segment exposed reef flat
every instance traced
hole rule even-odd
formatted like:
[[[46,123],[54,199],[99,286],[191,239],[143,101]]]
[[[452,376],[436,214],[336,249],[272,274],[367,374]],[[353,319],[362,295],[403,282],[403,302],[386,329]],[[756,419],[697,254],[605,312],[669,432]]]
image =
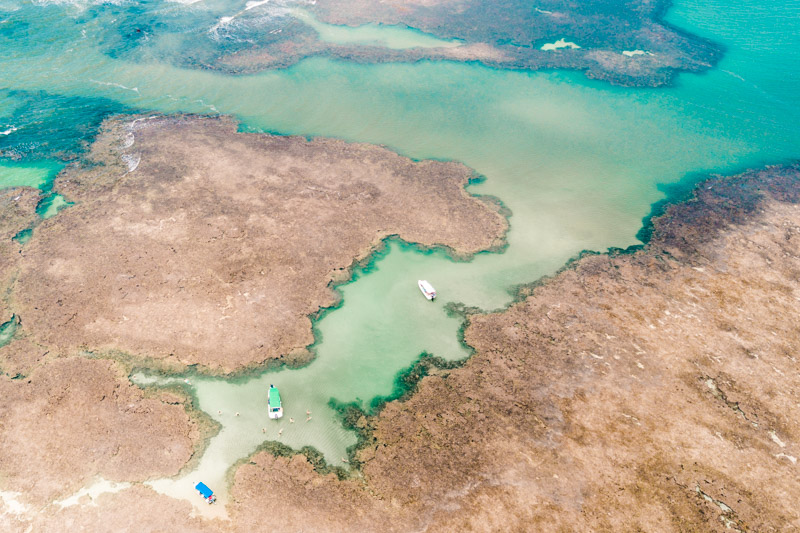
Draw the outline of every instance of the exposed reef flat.
[[[26,377],[15,379],[0,375],[0,429],[0,475],[3,490],[23,494],[19,499],[35,513],[56,498],[66,497],[99,476],[110,481],[142,481],[150,478],[175,475],[189,460],[201,435],[197,424],[191,421],[179,399],[168,397],[146,397],[141,390],[128,382],[123,370],[110,361],[79,358],[62,358],[42,363]]]
[[[636,86],[657,86],[669,83],[679,71],[701,72],[713,67],[721,56],[721,49],[713,43],[685,33],[664,23],[662,18],[670,3],[666,0],[587,1],[547,0],[533,3],[521,0],[426,0],[422,1],[320,0],[306,7],[323,22],[337,25],[356,26],[372,23],[408,26],[445,40],[461,40],[462,46],[420,47],[396,50],[379,46],[361,46],[324,42],[307,26],[288,17],[273,19],[281,28],[269,33],[269,40],[220,55],[216,64],[235,70],[246,71],[288,66],[308,56],[319,55],[366,62],[435,60],[478,61],[493,67],[517,69],[559,69],[582,70],[590,77],[606,80],[616,84]],[[574,47],[566,48],[551,45],[565,40],[574,43]],[[623,53],[630,50],[641,50],[643,54],[629,55]]]
[[[21,247],[19,239],[15,239],[20,233],[33,226],[37,220],[36,207],[41,197],[40,192],[36,189],[25,187],[15,187],[0,191],[0,270],[6,271],[8,266],[16,260]]]
[[[30,524],[34,532],[62,531],[66,523],[75,531],[95,532],[134,531],[145,533],[170,532],[214,533],[227,529],[230,524],[217,521],[204,520],[192,515],[193,509],[190,503],[165,497],[142,485],[136,485],[120,492],[102,494],[88,503],[66,507],[52,506],[35,514],[31,513],[23,513],[21,517],[15,517],[19,528],[6,531],[23,533]],[[264,516],[262,508],[262,522],[266,523]]]
[[[548,280],[522,290],[519,302],[504,312],[472,316],[464,338],[477,352],[461,369],[434,372],[423,379],[409,401],[389,403],[375,419],[362,418],[356,425],[373,428],[357,455],[366,489],[356,500],[345,485],[332,485],[321,501],[339,500],[355,531],[363,528],[360,520],[378,513],[374,530],[479,531],[775,531],[799,524],[797,460],[800,456],[800,382],[797,363],[800,251],[800,166],[769,169],[700,183],[692,199],[669,208],[653,225],[649,246],[636,252],[585,255]],[[237,498],[252,494],[254,488],[279,484],[298,467],[256,458],[240,472],[232,492]],[[314,530],[339,519],[324,504],[291,509],[286,515]],[[306,484],[296,499],[303,502],[311,488]]]
[[[309,316],[337,302],[332,283],[348,279],[350,264],[366,257],[389,235],[428,246],[443,246],[459,257],[502,246],[507,224],[496,203],[469,195],[464,188],[475,174],[458,163],[430,161],[415,162],[380,147],[333,140],[240,133],[231,119],[200,117],[154,117],[108,123],[83,164],[60,174],[54,188],[76,204],[40,224],[22,251],[9,304],[20,317],[27,338],[65,354],[83,350],[98,352],[117,350],[144,357],[166,359],[227,372],[284,356],[303,358],[313,339]]]
[[[697,186],[693,199],[671,207],[653,223],[650,245],[638,252],[586,255],[546,282],[522,291],[523,300],[502,313],[473,317],[464,338],[477,352],[464,367],[443,376],[427,376],[409,402],[388,404],[375,423],[374,439],[360,452],[365,480],[373,494],[427,517],[429,531],[481,530],[494,523],[508,530],[549,530],[746,531],[777,531],[799,525],[800,383],[798,375],[800,240],[800,166],[769,169],[729,178],[713,178]]]
[[[800,274],[800,166],[773,168],[699,183],[691,200],[672,206],[652,222],[651,240],[644,249],[626,253],[586,254],[551,278],[521,290],[520,301],[501,313],[472,316],[464,337],[477,351],[461,368],[430,372],[407,401],[388,403],[377,417],[357,420],[368,436],[357,453],[363,478],[341,481],[314,472],[305,457],[275,458],[261,451],[235,471],[230,522],[204,525],[219,531],[313,530],[318,531],[530,531],[634,531],[777,531],[800,525],[798,462],[800,455],[800,385],[798,375],[798,278]],[[157,509],[170,509],[165,518],[172,531],[197,531],[200,525],[182,521],[189,511],[163,495],[141,494]],[[120,523],[128,523],[141,509],[120,493],[98,499]],[[43,513],[37,518],[42,524],[67,515],[78,523],[93,523],[100,510],[90,506]],[[278,493],[282,511],[274,524],[255,511],[269,505],[272,493]]]

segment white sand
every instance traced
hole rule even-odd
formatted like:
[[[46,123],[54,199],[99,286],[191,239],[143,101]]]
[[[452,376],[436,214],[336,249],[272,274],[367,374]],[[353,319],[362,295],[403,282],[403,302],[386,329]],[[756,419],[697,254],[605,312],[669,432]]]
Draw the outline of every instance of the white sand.
[[[540,50],[550,51],[565,48],[578,49],[582,47],[573,42],[569,42],[562,38],[554,43],[547,43],[542,46]]]
[[[269,0],[251,0],[246,3],[246,5],[245,10],[249,10],[268,3],[271,1]]]
[[[0,502],[2,502],[2,507],[0,507],[4,513],[6,513],[18,516],[25,514],[29,511],[29,506],[17,500],[17,499],[22,493],[9,491],[0,491]]]
[[[73,506],[79,504],[81,499],[86,495],[89,499],[91,505],[97,505],[94,501],[99,495],[106,493],[115,493],[130,487],[131,483],[126,482],[116,483],[101,479],[99,480],[87,487],[81,489],[71,496],[62,500],[53,501],[53,503],[63,508]]]

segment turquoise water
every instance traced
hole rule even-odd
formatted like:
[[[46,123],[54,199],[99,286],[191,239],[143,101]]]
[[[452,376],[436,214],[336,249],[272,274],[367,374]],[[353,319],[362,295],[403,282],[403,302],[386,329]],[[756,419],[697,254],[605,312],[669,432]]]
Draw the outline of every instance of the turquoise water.
[[[52,194],[41,201],[37,207],[37,212],[42,219],[50,218],[54,216],[63,209],[71,205],[64,197],[58,194]]]
[[[0,71],[4,85],[0,94],[1,185],[24,183],[45,187],[55,170],[79,153],[102,118],[110,113],[144,111],[235,114],[245,130],[330,136],[386,145],[410,157],[460,160],[488,178],[470,191],[498,196],[513,213],[505,254],[480,254],[468,262],[454,262],[442,252],[421,252],[408,245],[392,242],[370,270],[342,288],[343,305],[318,322],[317,360],[304,369],[274,372],[248,380],[191,378],[200,406],[224,427],[202,459],[198,470],[177,481],[159,481],[160,490],[192,499],[189,481],[198,476],[220,488],[226,468],[267,439],[279,439],[292,446],[315,445],[336,465],[356,436],[344,430],[327,404],[329,398],[368,405],[372,397],[389,394],[395,374],[426,351],[451,359],[468,355],[456,339],[460,322],[443,311],[450,300],[493,310],[509,304],[514,286],[551,273],[580,250],[633,245],[643,217],[662,195],[661,187],[694,173],[727,172],[798,157],[800,145],[800,6],[776,1],[678,2],[667,18],[671,23],[724,44],[728,50],[718,69],[703,75],[682,75],[673,89],[627,89],[587,80],[580,73],[499,71],[471,64],[434,63],[359,65],[312,58],[286,70],[236,77],[196,68],[222,51],[242,49],[249,40],[266,39],[264,28],[315,32],[278,8],[228,2],[107,4],[17,3],[0,0]],[[263,407],[269,382],[281,387],[287,414],[281,422],[267,421]],[[426,301],[415,287],[419,277],[431,281],[441,297],[435,304]],[[307,408],[313,420],[305,422]]]
[[[23,186],[38,188],[42,187],[53,179],[63,167],[64,165],[58,161],[52,160],[35,160],[30,162],[4,161],[0,160],[0,188]]]
[[[0,324],[0,347],[8,344],[15,334],[18,327],[19,323],[16,316],[14,314],[7,322]]]

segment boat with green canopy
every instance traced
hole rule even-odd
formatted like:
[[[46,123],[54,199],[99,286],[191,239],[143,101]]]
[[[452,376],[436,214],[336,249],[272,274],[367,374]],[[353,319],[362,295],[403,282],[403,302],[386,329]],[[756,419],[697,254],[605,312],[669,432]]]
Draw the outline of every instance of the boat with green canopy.
[[[273,419],[277,419],[283,417],[283,412],[281,400],[279,390],[273,385],[271,383],[268,392],[268,412],[269,418]]]

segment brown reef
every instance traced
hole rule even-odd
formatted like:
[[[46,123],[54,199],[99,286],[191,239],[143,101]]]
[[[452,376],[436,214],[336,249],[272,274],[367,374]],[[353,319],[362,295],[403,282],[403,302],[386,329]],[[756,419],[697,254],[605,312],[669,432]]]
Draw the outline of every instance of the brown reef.
[[[125,352],[137,357],[200,365],[211,370],[228,372],[279,358],[287,361],[308,359],[306,347],[313,343],[310,315],[337,303],[333,283],[347,279],[351,264],[367,257],[386,238],[393,235],[422,245],[446,247],[459,257],[502,246],[507,223],[495,202],[469,195],[464,189],[474,172],[457,163],[409,160],[381,147],[335,140],[239,133],[231,119],[194,117],[150,117],[128,122],[109,122],[88,157],[89,163],[70,168],[58,177],[55,188],[76,204],[38,225],[31,240],[23,247],[10,290],[9,306],[20,318],[26,339],[64,354]]]
[[[800,290],[800,165],[776,167],[699,182],[691,198],[671,206],[651,223],[649,243],[642,249],[584,254],[550,278],[520,289],[518,301],[503,312],[469,315],[463,339],[476,351],[460,368],[430,368],[403,401],[388,402],[376,416],[355,419],[364,437],[352,457],[359,468],[348,480],[317,472],[304,456],[276,457],[260,450],[233,471],[229,522],[194,518],[190,505],[155,493],[139,482],[175,474],[190,461],[207,429],[190,416],[188,401],[168,392],[145,392],[129,383],[122,363],[87,355],[122,348],[131,358],[150,357],[231,369],[305,347],[309,313],[335,300],[330,283],[345,277],[353,259],[363,258],[388,234],[466,254],[498,245],[507,225],[494,204],[470,196],[462,189],[473,174],[457,163],[413,162],[381,148],[327,140],[237,133],[231,120],[193,117],[155,118],[109,122],[85,163],[60,175],[55,188],[76,203],[53,218],[36,222],[37,192],[25,188],[0,197],[5,322],[13,312],[19,321],[16,334],[0,351],[0,526],[3,530],[168,531],[782,531],[800,528],[798,460],[800,456]],[[135,482],[131,488],[65,509],[51,502],[99,479]],[[219,353],[207,349],[223,332],[232,339]],[[23,246],[12,236],[34,224],[31,240]],[[294,323],[296,335],[266,335]],[[281,513],[270,519],[263,510],[276,507]]]
[[[799,526],[797,461],[800,450],[798,353],[798,281],[800,270],[800,166],[778,167],[700,183],[691,199],[675,206],[653,221],[652,238],[645,250],[585,255],[551,278],[521,291],[521,301],[502,313],[472,316],[464,338],[477,352],[461,369],[434,371],[422,380],[408,401],[388,403],[376,419],[363,418],[358,425],[372,428],[357,457],[362,464],[364,489],[355,503],[346,484],[331,484],[331,477],[314,479],[328,488],[308,503],[311,481],[292,489],[294,497],[287,496],[287,530],[570,531],[781,531]],[[251,495],[264,487],[290,486],[284,475],[299,484],[298,466],[257,456],[235,480],[236,510],[264,500]],[[352,518],[345,529],[331,504]]]
[[[28,527],[32,526],[32,531],[50,532],[65,531],[65,524],[73,531],[114,533],[121,532],[179,532],[206,533],[219,532],[229,524],[219,521],[208,521],[191,515],[193,509],[190,503],[165,497],[142,485],[137,485],[116,493],[103,493],[93,500],[84,496],[83,505],[76,505],[63,508],[52,506],[38,513],[31,522],[14,516],[18,530],[8,529],[14,533],[21,533]]]
[[[800,380],[798,370],[800,247],[800,165],[769,168],[732,177],[715,177],[699,184],[690,200],[672,206],[652,222],[651,241],[641,250],[584,255],[550,278],[520,291],[520,301],[501,313],[471,315],[464,339],[477,351],[460,369],[432,369],[406,401],[388,403],[376,417],[358,420],[367,436],[357,453],[362,475],[343,481],[316,473],[304,457],[277,458],[260,451],[234,473],[230,523],[182,523],[175,515],[189,519],[186,505],[134,488],[164,516],[171,531],[409,531],[786,531],[800,527],[798,461],[800,454]],[[129,525],[142,510],[119,494],[98,498],[101,507],[49,509],[34,523],[44,532],[48,521],[67,516],[89,529],[104,530],[105,517]],[[261,511],[278,501],[281,515],[271,522]],[[32,525],[34,517],[21,516],[21,525]],[[161,526],[151,523],[142,530],[157,531]]]
[[[430,0],[416,1],[394,0],[320,0],[305,7],[325,23],[354,26],[372,23],[407,26],[446,40],[459,40],[464,43],[458,47],[419,47],[399,50],[378,46],[339,44],[320,41],[315,31],[304,23],[288,15],[269,18],[261,37],[252,35],[252,46],[224,51],[206,66],[240,72],[286,67],[310,56],[319,55],[364,63],[431,60],[476,61],[489,66],[507,69],[564,69],[584,71],[587,76],[629,86],[658,86],[671,83],[676,74],[681,71],[700,72],[712,68],[720,59],[722,51],[719,46],[699,37],[686,33],[664,22],[662,18],[671,3],[667,0],[592,0],[577,2],[562,0],[543,0],[534,4],[524,0]],[[541,46],[562,39],[580,45],[578,49],[543,50]],[[259,24],[254,11],[249,24]],[[633,55],[622,54],[639,50]]]
[[[800,379],[798,373],[800,242],[800,166],[771,169],[701,182],[691,200],[674,206],[653,222],[653,236],[646,249],[632,253],[588,254],[545,282],[522,291],[523,299],[505,312],[473,316],[464,338],[477,352],[461,369],[424,378],[409,402],[388,404],[374,423],[374,439],[360,452],[365,480],[372,494],[427,517],[415,524],[430,531],[497,530],[644,531],[776,531],[799,526],[797,459],[800,455]]]
[[[40,192],[36,189],[25,187],[15,187],[0,191],[0,272],[9,272],[8,267],[16,261],[22,248],[21,243],[15,237],[20,233],[32,227],[39,220],[35,210],[41,197]]]
[[[92,482],[98,476],[110,481],[138,481],[177,474],[192,456],[201,432],[196,423],[190,420],[180,400],[169,397],[146,397],[139,388],[130,384],[123,370],[109,360],[94,360],[76,357],[55,359],[39,365],[29,376],[16,379],[0,376],[0,459],[0,475],[2,490],[22,493],[22,500],[35,508],[43,507],[55,498],[64,497]]]

